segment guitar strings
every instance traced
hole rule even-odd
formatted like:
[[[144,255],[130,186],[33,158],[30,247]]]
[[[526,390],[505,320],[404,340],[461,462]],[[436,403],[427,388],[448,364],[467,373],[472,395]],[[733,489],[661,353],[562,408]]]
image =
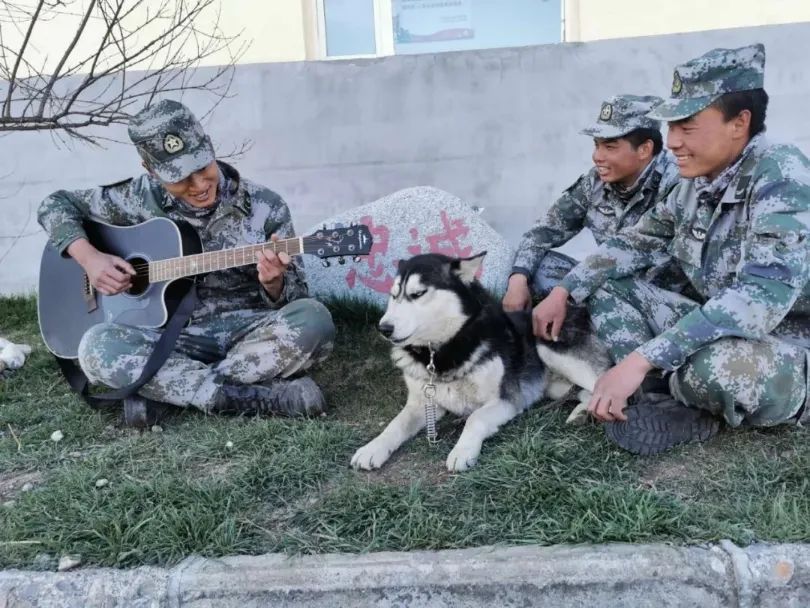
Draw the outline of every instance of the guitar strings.
[[[266,246],[272,244],[272,242],[262,244],[250,245],[232,249],[204,252],[198,254],[194,254],[177,258],[170,258],[167,260],[156,260],[142,264],[136,264],[132,266],[136,272],[136,276],[148,276],[148,269],[151,264],[172,260],[185,260],[196,256],[209,254],[213,255],[231,251],[236,251],[240,249],[248,249],[261,246],[264,249],[270,249]],[[309,243],[320,242],[323,240],[316,237],[303,237],[304,243]],[[281,240],[279,243],[294,242],[298,242],[298,238]],[[272,247],[274,252],[278,253],[283,250],[279,247]],[[290,255],[298,255],[304,252],[298,252]],[[141,271],[145,271],[147,275],[141,275]]]

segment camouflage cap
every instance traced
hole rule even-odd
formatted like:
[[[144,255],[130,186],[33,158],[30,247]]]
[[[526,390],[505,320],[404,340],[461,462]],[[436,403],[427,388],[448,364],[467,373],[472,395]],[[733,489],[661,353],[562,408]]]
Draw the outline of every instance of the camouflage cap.
[[[141,157],[160,180],[170,183],[177,183],[215,160],[214,150],[209,137],[205,134],[201,125],[194,115],[185,105],[173,100],[164,100],[146,108],[131,118],[128,129],[129,137],[136,147]]]
[[[598,138],[610,139],[620,137],[640,128],[656,129],[660,130],[661,126],[659,121],[649,118],[648,114],[656,105],[662,102],[661,98],[654,96],[618,95],[605,100],[602,104],[597,121],[594,125],[582,130],[582,134]]]
[[[714,49],[699,57],[675,68],[670,98],[656,108],[648,115],[652,118],[668,121],[675,121],[687,118],[703,110],[720,97],[727,93],[763,88],[764,82],[765,48],[760,43],[735,49]]]

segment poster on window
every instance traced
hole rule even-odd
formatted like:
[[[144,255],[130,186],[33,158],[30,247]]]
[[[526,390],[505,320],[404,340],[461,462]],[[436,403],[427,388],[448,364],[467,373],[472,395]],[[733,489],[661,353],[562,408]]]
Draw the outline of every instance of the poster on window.
[[[473,26],[471,0],[393,0],[393,20],[395,44],[416,44],[471,39],[476,35]]]

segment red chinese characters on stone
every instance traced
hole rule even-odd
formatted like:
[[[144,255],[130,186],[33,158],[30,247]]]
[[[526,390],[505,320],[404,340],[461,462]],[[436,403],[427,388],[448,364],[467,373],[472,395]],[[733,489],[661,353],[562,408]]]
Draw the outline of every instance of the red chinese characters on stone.
[[[360,219],[360,223],[368,226],[373,238],[373,242],[369,255],[365,257],[364,263],[369,267],[360,272],[352,268],[346,276],[346,280],[350,289],[354,289],[356,280],[374,291],[382,293],[389,293],[395,277],[385,272],[389,242],[390,231],[386,225],[375,225],[373,219],[369,216],[365,216]]]
[[[438,253],[453,257],[467,257],[471,255],[472,250],[472,246],[462,247],[458,239],[468,236],[469,230],[463,219],[451,219],[445,210],[440,210],[440,217],[443,229],[441,232],[424,236],[430,253]],[[416,228],[411,228],[411,235],[412,239],[416,240],[418,236],[418,232]],[[414,246],[408,248],[410,253],[415,254],[422,253],[420,245],[418,251],[414,251]]]
[[[375,225],[371,216],[365,216],[359,221],[368,226],[374,240],[370,253],[363,262],[367,267],[360,270],[350,269],[345,278],[350,289],[354,289],[357,281],[369,288],[380,293],[388,293],[394,281],[398,260],[388,259],[390,230],[386,225]],[[424,235],[427,252],[444,254],[453,257],[469,257],[473,252],[471,245],[462,246],[461,240],[469,234],[469,229],[463,218],[451,218],[445,210],[440,210],[442,229],[437,233]],[[410,255],[418,255],[425,252],[425,248],[419,241],[419,229],[412,226],[408,232],[413,243],[405,248]],[[476,275],[480,278],[482,267]]]

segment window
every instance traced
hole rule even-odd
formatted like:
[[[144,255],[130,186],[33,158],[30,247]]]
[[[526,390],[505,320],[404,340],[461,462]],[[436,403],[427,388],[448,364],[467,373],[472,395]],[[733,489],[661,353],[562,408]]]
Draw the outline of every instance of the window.
[[[562,41],[562,0],[318,0],[320,55],[328,58],[425,53],[460,50],[532,45]]]
[[[323,17],[325,28],[326,55],[331,57],[353,55],[376,55],[374,12],[374,0],[323,0]]]

